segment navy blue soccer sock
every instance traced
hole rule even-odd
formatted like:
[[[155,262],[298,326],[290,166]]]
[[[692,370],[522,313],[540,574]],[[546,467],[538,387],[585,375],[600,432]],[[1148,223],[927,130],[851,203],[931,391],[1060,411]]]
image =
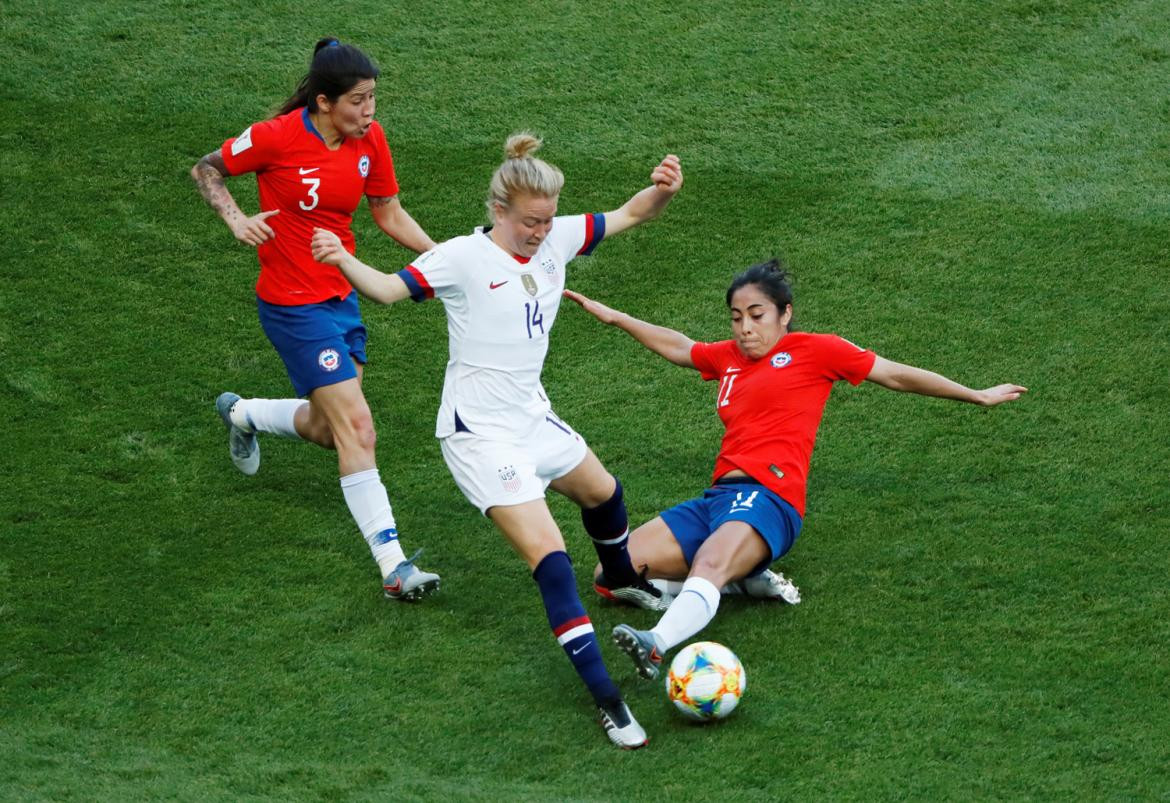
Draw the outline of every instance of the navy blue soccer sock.
[[[627,511],[624,504],[623,489],[619,480],[615,477],[615,491],[610,499],[595,508],[582,508],[581,515],[585,529],[591,538],[607,580],[616,585],[630,585],[638,579],[638,575],[632,564],[628,551],[629,532]]]
[[[539,587],[553,633],[597,703],[604,704],[620,698],[619,691],[606,670],[592,624],[585,612],[576,589],[576,582],[569,556],[563,551],[556,551],[546,556],[535,569],[533,576]]]

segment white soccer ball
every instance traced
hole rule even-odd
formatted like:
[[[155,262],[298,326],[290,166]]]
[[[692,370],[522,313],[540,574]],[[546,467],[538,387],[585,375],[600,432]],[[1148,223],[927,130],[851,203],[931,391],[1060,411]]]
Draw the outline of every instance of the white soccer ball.
[[[736,708],[746,688],[746,675],[743,665],[733,652],[721,644],[707,641],[693,643],[683,648],[672,661],[665,680],[666,694],[673,704],[684,716],[697,721],[709,721],[726,717]]]

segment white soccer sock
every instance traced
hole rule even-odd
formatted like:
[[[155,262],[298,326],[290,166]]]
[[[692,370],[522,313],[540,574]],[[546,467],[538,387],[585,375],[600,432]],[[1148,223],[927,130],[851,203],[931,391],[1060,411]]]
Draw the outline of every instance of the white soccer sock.
[[[676,646],[703,629],[714,617],[719,605],[720,592],[711,582],[700,577],[689,577],[682,586],[682,590],[650,632],[656,636],[660,647],[667,650]]]
[[[230,415],[233,424],[249,432],[262,432],[275,434],[287,438],[302,439],[296,431],[294,421],[296,412],[304,405],[310,403],[302,399],[278,399],[274,400],[255,398],[253,399],[241,399],[233,406]]]
[[[658,578],[652,578],[647,581],[661,591],[675,597],[682,593],[684,585],[684,581],[674,580],[669,580]],[[721,587],[720,591],[721,595],[741,595],[745,594],[741,581],[733,581]]]
[[[347,504],[354,519],[370,547],[372,554],[385,578],[406,558],[398,540],[395,521],[386,489],[380,478],[379,471],[375,468],[341,477],[340,482]]]

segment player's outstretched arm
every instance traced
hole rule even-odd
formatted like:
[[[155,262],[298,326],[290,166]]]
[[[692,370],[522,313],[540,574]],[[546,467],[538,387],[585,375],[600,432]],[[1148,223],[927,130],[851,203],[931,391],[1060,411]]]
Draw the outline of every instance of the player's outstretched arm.
[[[354,287],[364,296],[379,303],[391,304],[409,297],[409,289],[399,276],[386,274],[362,262],[347,251],[337,235],[325,229],[315,228],[311,244],[313,258],[320,262],[338,267]]]
[[[682,186],[683,182],[683,173],[678,157],[669,153],[651,173],[652,185],[632,196],[621,208],[605,214],[606,237],[612,236],[658,216]]]
[[[238,241],[247,245],[256,246],[275,237],[275,233],[265,221],[278,213],[278,209],[263,211],[251,217],[244,214],[227,188],[224,179],[230,174],[219,151],[214,151],[204,156],[191,170],[191,175],[204,199],[222,218]]]
[[[397,195],[388,197],[368,197],[369,208],[372,216],[379,227],[401,245],[420,254],[435,247],[436,243],[429,237],[423,229],[403,207]]]
[[[690,354],[694,343],[689,337],[677,331],[643,321],[588,298],[579,293],[565,289],[564,296],[575,302],[603,323],[614,326],[626,332],[648,349],[677,365],[690,368],[694,367]]]
[[[990,407],[1018,399],[1027,391],[1025,387],[1013,384],[1003,384],[981,390],[971,389],[936,373],[885,359],[878,356],[866,380],[893,390],[949,399]]]

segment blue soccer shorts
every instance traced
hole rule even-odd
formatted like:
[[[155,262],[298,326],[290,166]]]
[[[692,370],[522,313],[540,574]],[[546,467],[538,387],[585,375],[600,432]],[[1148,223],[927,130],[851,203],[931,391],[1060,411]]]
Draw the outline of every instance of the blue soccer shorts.
[[[330,299],[324,302],[293,306],[271,304],[256,298],[262,328],[282,359],[297,396],[306,397],[316,388],[341,382],[358,376],[355,362],[365,364],[367,331],[362,322],[357,295],[356,290],[343,299]]]
[[[726,521],[741,521],[747,523],[763,538],[770,550],[771,556],[752,570],[751,575],[759,573],[771,563],[789,551],[800,532],[802,519],[793,506],[776,494],[752,479],[723,481],[704,491],[702,496],[679,504],[660,514],[681,548],[688,566],[692,565],[695,555],[702,544]]]

